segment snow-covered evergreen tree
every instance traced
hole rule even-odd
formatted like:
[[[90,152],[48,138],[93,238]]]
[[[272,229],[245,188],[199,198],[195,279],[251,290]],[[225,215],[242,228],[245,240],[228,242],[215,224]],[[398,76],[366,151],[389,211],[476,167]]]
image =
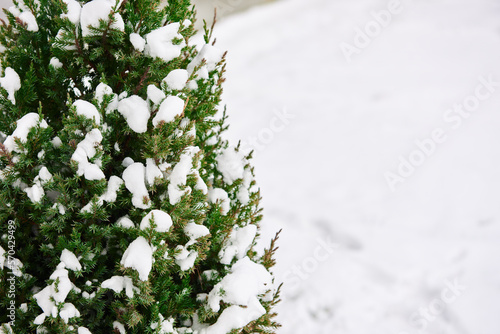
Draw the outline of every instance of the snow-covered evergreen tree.
[[[224,70],[224,54],[214,46],[211,29],[205,29],[204,42],[197,46],[192,43],[194,11],[188,0],[169,0],[163,7],[160,0],[18,0],[6,13],[9,20],[0,26],[2,76],[0,83],[0,280],[0,333],[139,333],[187,333],[210,334],[237,333],[273,333],[278,324],[274,322],[272,308],[279,298],[269,269],[273,266],[274,240],[269,248],[259,255],[254,249],[261,219],[260,199],[249,157],[220,137],[227,127],[225,113],[219,112]]]

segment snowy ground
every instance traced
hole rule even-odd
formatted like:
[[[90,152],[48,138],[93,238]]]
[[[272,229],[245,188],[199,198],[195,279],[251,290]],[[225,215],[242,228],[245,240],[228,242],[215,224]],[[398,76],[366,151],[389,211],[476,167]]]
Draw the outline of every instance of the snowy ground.
[[[282,227],[276,274],[284,283],[284,301],[279,308],[282,334],[327,333],[356,334],[500,334],[500,147],[500,64],[500,4],[495,0],[447,0],[403,1],[399,11],[389,6],[390,0],[282,0],[225,19],[219,24],[216,35],[220,47],[229,50],[227,83],[224,97],[230,113],[230,138],[243,140],[256,150],[255,166],[264,199],[265,214],[264,235],[269,236]],[[349,62],[339,46],[354,45],[357,27],[363,30],[367,24],[372,30],[371,42],[357,40],[358,49]],[[371,12],[392,9],[391,22],[379,30]],[[386,179],[388,171],[395,183],[392,190]],[[401,159],[413,161],[402,166]]]

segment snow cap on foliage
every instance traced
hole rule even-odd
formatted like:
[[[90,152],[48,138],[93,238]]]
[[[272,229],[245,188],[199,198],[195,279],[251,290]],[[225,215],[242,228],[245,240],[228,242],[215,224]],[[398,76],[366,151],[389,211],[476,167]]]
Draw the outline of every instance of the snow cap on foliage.
[[[176,116],[180,116],[184,110],[184,106],[185,102],[180,98],[176,96],[168,96],[160,105],[159,110],[155,117],[153,118],[152,122],[155,127],[159,125],[161,121],[168,123],[174,120]]]
[[[218,312],[220,308],[220,300],[226,303],[244,306],[248,306],[251,300],[256,300],[259,295],[265,294],[268,290],[272,289],[272,278],[270,274],[263,265],[255,263],[246,256],[236,262],[231,268],[230,273],[225,276],[212,290],[209,294],[208,299],[208,305],[213,312]]]
[[[190,269],[194,266],[195,261],[198,256],[198,252],[193,250],[188,250],[186,246],[178,245],[175,250],[179,252],[175,257],[175,261],[182,271],[186,271]]]
[[[154,159],[150,158],[149,157],[146,161],[146,181],[149,186],[152,186],[157,178],[163,178],[163,174],[159,167],[155,163]]]
[[[61,310],[59,311],[59,315],[63,320],[66,324],[67,324],[70,318],[79,317],[80,315],[80,313],[72,303],[65,303]]]
[[[68,277],[68,271],[64,268],[65,264],[61,262],[50,277],[54,282],[37,293],[34,297],[43,313],[36,318],[34,322],[36,324],[42,324],[47,316],[57,317],[59,315],[66,323],[69,318],[76,317],[80,315],[77,309],[73,307],[72,308],[70,302],[68,307],[61,310],[62,314],[58,311],[57,306],[64,303],[66,298],[73,286]]]
[[[103,138],[101,133],[99,129],[93,129],[88,133],[86,134],[85,139],[78,144],[76,149],[71,158],[74,161],[78,163],[78,168],[77,172],[80,176],[84,175],[87,180],[98,180],[106,178],[104,174],[98,165],[89,162],[89,159],[93,158],[97,154],[96,146],[100,145]]]
[[[145,52],[149,56],[154,58],[158,57],[167,62],[171,61],[171,60],[180,56],[183,47],[186,45],[181,34],[179,32],[180,25],[177,21],[176,23],[171,23],[165,26],[156,29],[152,31],[145,36],[146,41]],[[174,39],[181,39],[182,41],[176,45],[173,42]]]
[[[149,100],[155,105],[157,105],[164,100],[166,96],[164,92],[160,89],[154,85],[149,85],[147,88],[147,95]]]
[[[101,287],[114,290],[115,293],[119,293],[125,289],[125,294],[130,298],[134,297],[134,293],[138,293],[140,290],[134,286],[131,278],[126,276],[114,276],[109,279],[105,281],[101,284]]]
[[[123,173],[122,178],[124,180],[126,188],[133,194],[132,203],[136,208],[146,209],[150,207],[149,194],[145,184],[145,166],[141,163],[133,163],[127,167]],[[147,204],[144,204],[144,198],[146,198],[148,202]]]
[[[189,222],[184,228],[184,233],[190,238],[190,242],[194,242],[196,239],[209,235],[210,233],[209,229],[206,226],[194,223],[195,222]]]
[[[35,113],[28,113],[16,122],[16,129],[11,135],[6,138],[3,144],[10,152],[19,152],[16,144],[14,138],[19,138],[22,143],[26,143],[29,131],[39,123],[41,128],[47,128],[48,124],[42,118],[41,122],[39,115]]]
[[[26,24],[26,28],[28,31],[37,32],[39,29],[36,19],[32,12],[28,11],[23,11],[19,16],[19,20]]]
[[[91,103],[87,101],[83,100],[76,100],[73,104],[72,106],[76,108],[76,113],[85,117],[89,119],[93,119],[96,123],[98,125],[102,124],[101,123],[101,116],[99,112],[95,106]]]
[[[114,93],[113,92],[112,88],[108,85],[104,83],[100,82],[96,88],[94,98],[100,103],[98,104],[102,104],[103,100],[105,95],[111,95]]]
[[[258,301],[253,299],[249,303],[245,308],[237,305],[232,305],[223,310],[215,323],[206,328],[202,329],[197,333],[201,334],[223,334],[230,333],[234,329],[242,328],[259,318],[266,313],[265,309]]]
[[[189,74],[187,70],[181,69],[176,69],[172,71],[162,80],[164,81],[170,89],[175,90],[180,90],[184,89],[189,78]]]
[[[140,225],[140,229],[143,230],[147,229],[151,227],[150,221],[153,220],[155,225],[156,225],[155,230],[159,232],[168,232],[172,224],[172,219],[169,214],[161,210],[152,210],[143,218]]]
[[[238,227],[235,227],[226,241],[224,245],[219,254],[219,258],[221,259],[221,263],[228,265],[232,262],[233,258],[241,259],[246,256],[247,253],[251,247],[256,235],[257,231],[257,225],[248,225],[242,228]]]
[[[62,68],[63,65],[58,58],[54,57],[52,57],[49,64],[56,69]]]
[[[231,268],[230,273],[223,278],[218,284],[216,284],[208,296],[208,305],[211,310],[215,312],[220,311],[220,301],[233,305],[224,310],[216,323],[201,331],[202,333],[211,334],[229,333],[232,329],[243,327],[252,321],[256,320],[266,312],[264,308],[259,301],[258,296],[263,294],[272,289],[272,276],[263,265],[251,261],[248,257],[244,257],[236,262]]]
[[[131,33],[129,36],[130,41],[134,48],[135,49],[140,52],[144,51],[146,43],[145,39],[140,36],[139,34],[135,33]]]
[[[236,151],[235,147],[230,147],[223,150],[221,154],[217,156],[216,160],[217,166],[216,164],[217,169],[223,176],[224,182],[230,185],[235,181],[244,177],[244,168],[246,164],[246,160],[244,154],[240,152]]]
[[[252,173],[247,167],[243,175],[243,181],[239,188],[238,192],[237,193],[237,198],[240,202],[243,205],[247,205],[250,200],[250,192],[249,190],[253,177]]]
[[[221,206],[222,212],[221,210],[222,215],[226,215],[229,211],[230,209],[230,202],[229,197],[227,193],[224,189],[220,188],[213,188],[208,190],[208,198],[209,202],[214,204],[218,202]]]
[[[151,329],[155,330],[157,329],[159,334],[178,334],[178,332],[174,329],[173,324],[174,326],[174,320],[175,319],[171,318],[167,320],[166,321],[162,314],[159,314],[160,321],[159,322],[155,322],[150,325]]]
[[[109,179],[106,191],[102,195],[97,198],[97,205],[101,207],[104,203],[104,201],[111,203],[115,202],[117,198],[117,193],[120,188],[124,182],[121,178],[113,175]],[[92,201],[85,206],[81,209],[81,212],[91,212],[92,207],[93,203]]]
[[[8,323],[2,323],[4,324],[0,324],[0,334],[14,334],[14,332],[10,324]]]
[[[124,267],[135,269],[139,274],[139,279],[143,281],[147,280],[150,272],[152,268],[153,254],[153,250],[147,241],[144,237],[140,236],[129,245],[122,258],[120,262]]]
[[[64,264],[66,268],[75,271],[81,271],[82,267],[79,261],[73,252],[70,251],[66,249],[64,249],[60,257],[60,261]]]
[[[117,198],[117,192],[124,182],[122,179],[117,176],[114,175],[110,177],[106,191],[103,195],[100,196],[100,200],[101,199],[109,203],[115,202]]]
[[[117,2],[113,0],[93,0],[83,5],[81,10],[80,19],[82,34],[85,38],[85,36],[93,35],[89,27],[99,27],[99,21],[101,20],[108,21],[110,13],[112,12]],[[115,29],[120,31],[124,31],[124,22],[121,16],[118,12],[115,12],[113,16],[114,20],[110,27],[111,29]],[[120,5],[118,3],[118,8]]]
[[[120,218],[116,221],[116,223],[117,225],[124,228],[131,228],[135,227],[135,225],[132,221],[128,216],[124,216]]]
[[[124,325],[117,321],[114,321],[113,324],[113,329],[114,329],[118,330],[120,334],[126,334],[126,331]]]
[[[208,73],[216,69],[216,65],[222,60],[223,54],[221,50],[214,46],[209,44],[205,44],[195,58],[188,65],[187,70],[190,75],[194,72],[195,68],[202,64],[203,59],[207,62],[197,70],[197,78],[206,79],[210,78]]]
[[[181,190],[180,187],[186,185],[187,180],[187,176],[191,173],[193,166],[193,157],[200,151],[198,147],[191,146],[185,149],[184,153],[181,155],[180,160],[174,167],[169,177],[170,182],[168,186],[168,190],[169,200],[170,204],[174,205],[178,203],[183,195],[189,191],[189,189]]]
[[[204,195],[208,194],[208,188],[205,182],[204,181],[201,177],[198,170],[197,170],[193,172],[193,175],[196,177],[197,181],[195,188],[196,189],[200,190]]]
[[[40,170],[38,175],[34,178],[34,186],[25,188],[24,190],[27,194],[27,195],[33,203],[39,203],[45,194],[43,186],[48,182],[52,180],[52,175],[44,165]]]
[[[15,99],[15,94],[21,87],[21,82],[20,78],[18,74],[15,70],[10,67],[6,67],[4,77],[0,78],[0,86],[6,90],[8,94],[8,98],[15,106],[16,102]]]
[[[118,95],[114,93],[110,86],[107,85],[101,82],[96,88],[95,93],[95,98],[101,106],[105,98],[103,97],[106,95],[110,95],[113,97],[112,98],[109,104],[106,108],[106,113],[108,113],[118,108]]]
[[[134,132],[139,133],[143,133],[147,131],[147,127],[148,121],[150,117],[150,112],[149,107],[146,101],[137,95],[133,95],[119,101],[118,106],[118,110],[121,115],[125,118],[128,125]]]
[[[81,6],[79,2],[75,0],[63,0],[63,1],[67,6],[67,13],[63,13],[60,18],[68,18],[73,24],[77,25],[80,21]]]

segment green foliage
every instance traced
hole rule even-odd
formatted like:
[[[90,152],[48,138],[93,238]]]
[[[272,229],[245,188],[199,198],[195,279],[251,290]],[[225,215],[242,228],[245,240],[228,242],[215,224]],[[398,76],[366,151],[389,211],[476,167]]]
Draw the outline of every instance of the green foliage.
[[[122,324],[128,333],[165,333],[160,323],[168,318],[179,333],[205,333],[195,327],[201,323],[207,326],[216,323],[220,316],[231,304],[223,301],[218,312],[208,307],[206,297],[224,277],[232,272],[232,265],[245,256],[268,270],[274,265],[275,239],[263,255],[254,251],[257,234],[244,253],[233,257],[229,264],[220,260],[234,232],[261,221],[260,194],[253,179],[253,169],[249,162],[252,154],[245,156],[221,138],[227,128],[225,111],[220,110],[225,54],[220,53],[218,59],[201,59],[191,40],[194,34],[195,11],[188,0],[170,0],[164,8],[159,0],[126,0],[116,3],[107,15],[84,36],[80,24],[76,24],[66,15],[72,1],[54,0],[22,0],[15,3],[20,12],[31,12],[36,18],[38,30],[31,29],[18,13],[6,11],[8,21],[0,25],[1,62],[5,77],[9,67],[19,75],[21,86],[15,93],[14,104],[5,85],[0,88],[0,138],[8,137],[0,147],[0,266],[7,264],[0,273],[0,324],[11,324],[14,333],[79,333],[78,329],[85,326],[92,334],[120,332],[115,322]],[[172,45],[183,46],[179,55],[167,61],[135,48],[128,37],[133,33],[144,37],[152,31],[179,22],[179,37],[171,40]],[[229,333],[272,333],[278,326],[271,308],[279,301],[279,289],[269,288],[257,297],[265,312],[240,328],[232,328]],[[147,194],[138,206],[123,174],[132,161],[162,172],[147,183]],[[154,262],[146,280],[142,280],[138,270],[121,262],[132,241],[142,238],[151,246]],[[134,131],[118,107],[127,96],[137,96],[146,102],[150,115],[146,132]],[[172,119],[155,125],[152,121],[159,114],[162,103],[154,103],[149,91],[154,86],[168,96],[175,96],[184,101],[184,110]],[[73,287],[62,300],[50,299],[57,309],[46,315],[37,299],[43,289],[51,285],[56,292],[64,290],[65,278],[56,274],[66,273]],[[158,228],[156,217],[151,219],[149,228],[139,227],[145,215],[154,209],[168,213],[173,223],[166,232]],[[188,69],[189,79],[182,89],[172,88],[164,80],[173,70]],[[228,178],[220,161],[224,151],[236,156],[236,179]],[[102,287],[102,283],[115,276],[130,279],[133,284],[118,291]],[[76,154],[79,150],[105,177],[88,176]],[[78,271],[62,261],[61,253],[66,250],[77,256],[82,268]],[[80,111],[76,101],[90,102],[98,115],[98,119]],[[13,135],[25,116],[35,118],[39,120],[24,128],[29,133]],[[191,224],[207,228],[210,234],[194,237],[189,235],[187,228]],[[182,251],[197,255],[193,263],[182,270]],[[70,302],[79,311],[79,316],[61,317]],[[190,165],[179,183],[173,177],[187,160]],[[212,29],[205,29],[205,43],[212,46]],[[210,197],[212,189],[219,189],[228,198]],[[132,226],[117,224],[124,216],[131,220]],[[83,145],[96,132],[103,138]],[[7,310],[12,302],[16,305],[13,318]],[[111,189],[112,178],[121,180],[115,190]],[[95,93],[104,85],[108,88],[100,95]],[[120,18],[124,21],[123,29],[118,28]],[[10,294],[13,280],[15,292]],[[91,1],[79,1],[83,6]]]

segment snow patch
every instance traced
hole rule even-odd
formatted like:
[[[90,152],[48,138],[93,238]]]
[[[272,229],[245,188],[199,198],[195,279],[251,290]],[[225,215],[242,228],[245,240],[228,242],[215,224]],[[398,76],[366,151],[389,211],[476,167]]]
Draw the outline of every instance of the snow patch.
[[[119,293],[125,289],[126,296],[133,299],[134,293],[138,293],[141,291],[133,285],[133,281],[130,277],[124,276],[114,276],[109,279],[103,282],[101,285],[102,288],[111,289],[116,293]]]
[[[190,222],[185,226],[184,230],[185,234],[192,240],[195,240],[202,237],[206,236],[210,234],[209,230],[206,226],[194,223],[195,222]]]
[[[60,257],[60,261],[64,264],[66,268],[75,271],[81,271],[82,267],[80,263],[75,254],[70,251],[66,249],[64,249]]]
[[[193,165],[193,159],[194,155],[200,151],[198,147],[191,146],[187,148],[183,154],[181,155],[180,160],[174,167],[169,177],[170,182],[168,186],[168,192],[170,204],[174,205],[178,203],[183,195],[189,191],[190,189],[180,190],[179,186],[185,186],[187,181],[187,177],[191,172]]]
[[[56,69],[62,68],[63,65],[58,58],[54,57],[52,57],[49,64]]]
[[[216,69],[216,65],[222,60],[223,52],[219,49],[213,45],[205,44],[195,58],[188,65],[187,70],[190,75],[194,72],[195,68],[202,64],[203,59],[207,62],[202,66],[198,69],[196,74],[197,78],[206,79],[210,78],[208,73]]]
[[[235,147],[230,147],[223,150],[221,154],[216,157],[217,169],[223,176],[224,182],[230,185],[238,179],[242,179],[244,175],[244,168],[246,164],[246,160],[244,154],[240,152],[236,151]]]
[[[150,272],[152,268],[153,254],[153,250],[144,237],[140,236],[129,245],[122,258],[120,264],[125,267],[135,269],[139,274],[139,278],[143,281],[147,280]]]
[[[47,316],[57,317],[58,315],[67,323],[70,318],[79,317],[80,314],[73,304],[69,303],[65,304],[65,299],[73,287],[72,283],[68,277],[68,272],[65,268],[65,264],[61,262],[50,277],[50,280],[54,280],[52,284],[46,287],[33,296],[43,312],[34,321],[35,324],[42,324]],[[63,308],[58,312],[58,306],[64,303]]]
[[[189,251],[186,246],[179,245],[176,247],[176,251],[179,252],[175,257],[175,261],[182,271],[186,271],[190,269],[194,266],[195,261],[198,256],[198,252],[194,251],[195,250]]]
[[[146,161],[146,181],[149,186],[153,185],[156,178],[163,178],[163,174],[162,172],[156,164],[154,160],[155,159],[149,158]]]
[[[109,16],[115,6],[116,2],[112,0],[94,0],[87,3],[82,7],[81,11],[80,20],[83,37],[92,35],[90,28],[91,27],[99,28],[99,20],[108,21]],[[120,14],[115,12],[113,15],[114,19],[110,27],[111,29],[115,29],[120,31],[124,31],[124,22]]]
[[[3,269],[4,267],[4,263],[6,259],[5,253],[6,254],[5,250],[0,246],[0,269]]]
[[[27,195],[33,203],[39,203],[45,194],[43,186],[48,182],[52,180],[52,175],[45,166],[40,169],[39,174],[35,177],[33,186],[25,188],[24,190],[27,194]]]
[[[15,70],[8,66],[5,70],[3,78],[0,78],[0,86],[6,90],[8,94],[8,98],[15,106],[16,102],[15,98],[15,94],[21,87],[21,82],[20,78],[18,74]]]
[[[147,95],[149,100],[153,102],[154,105],[158,105],[160,103],[164,100],[166,96],[164,92],[160,89],[154,85],[149,85],[147,88]]]
[[[257,231],[257,225],[248,225],[242,228],[236,226],[231,233],[228,240],[225,243],[219,254],[219,258],[221,259],[221,263],[228,265],[232,262],[233,258],[235,257],[239,260],[246,256],[247,253],[251,247],[256,235]]]
[[[154,30],[145,36],[146,41],[145,52],[149,56],[154,58],[156,57],[160,58],[166,62],[168,62],[175,58],[180,56],[182,49],[186,45],[181,34],[178,33],[180,27],[180,23],[172,23]],[[181,43],[177,45],[172,44],[174,39],[182,39]]]
[[[257,296],[265,294],[268,290],[272,289],[272,276],[263,265],[251,261],[248,257],[244,257],[236,262],[231,268],[230,273],[223,278],[218,284],[216,284],[208,296],[208,305],[212,311],[217,312],[220,310],[220,301],[230,304],[251,307],[260,304]]]
[[[176,96],[168,96],[161,104],[158,112],[154,118],[152,122],[155,127],[159,125],[162,121],[168,123],[174,120],[176,116],[181,116],[184,110],[184,106],[185,102],[180,98]]]
[[[39,28],[35,17],[32,12],[28,11],[23,11],[19,16],[19,20],[23,22],[23,23],[27,25],[26,30],[34,32],[38,32]]]
[[[134,228],[135,226],[135,225],[132,221],[128,216],[124,216],[124,217],[119,218],[116,223],[119,226],[123,228]]]
[[[208,191],[208,200],[209,202],[214,204],[218,202],[221,206],[222,212],[221,210],[222,215],[226,215],[229,212],[230,208],[230,201],[227,193],[224,189],[218,188],[213,188]]]
[[[127,167],[123,173],[122,178],[124,180],[126,188],[133,194],[132,203],[135,207],[143,209],[147,209],[150,207],[149,194],[146,187],[145,182],[145,166],[141,163],[133,163]],[[147,199],[147,204],[144,204],[144,199]]]
[[[59,316],[63,319],[63,321],[67,324],[70,318],[79,317],[80,315],[80,313],[72,303],[65,303],[63,307],[59,312]]]
[[[126,331],[124,325],[119,322],[115,321],[113,323],[113,328],[118,330],[120,334],[126,334]]]
[[[80,15],[82,7],[81,6],[79,2],[75,0],[63,0],[63,1],[67,6],[67,12],[61,14],[61,18],[68,18],[70,22],[71,22],[75,25],[78,25],[80,21]]]
[[[139,133],[143,133],[147,131],[147,127],[148,121],[150,117],[150,112],[149,107],[146,101],[139,96],[133,95],[119,101],[118,106],[118,110],[121,115],[125,118],[128,125],[134,132]]]
[[[97,154],[96,146],[99,146],[103,138],[101,133],[99,129],[93,129],[88,133],[86,134],[85,139],[78,144],[76,149],[71,158],[74,161],[78,163],[78,167],[77,174],[80,176],[84,175],[87,180],[100,180],[105,178],[104,174],[98,165],[89,162],[89,159],[93,158]]]
[[[181,69],[176,69],[172,71],[164,78],[162,82],[165,82],[170,89],[175,90],[183,90],[186,85],[189,78],[189,74],[187,70]]]
[[[46,128],[48,127],[47,123],[42,118],[41,122],[39,115],[35,113],[28,113],[16,122],[17,126],[15,131],[9,136],[5,140],[3,144],[11,152],[20,152],[13,138],[18,138],[22,143],[26,143],[28,134],[31,129],[39,124],[41,128]]]
[[[99,112],[95,106],[91,103],[87,101],[83,100],[76,100],[73,104],[72,106],[76,108],[76,113],[83,116],[87,118],[95,121],[97,125],[101,125],[101,116]]]
[[[106,191],[102,195],[98,197],[97,201],[97,205],[102,206],[104,203],[104,201],[111,203],[115,202],[117,198],[117,193],[120,188],[124,182],[122,179],[117,176],[111,176],[108,182]],[[92,204],[94,203],[90,202],[82,208],[81,212],[91,212]]]
[[[106,113],[109,113],[117,109],[118,109],[118,95],[114,93],[113,92],[112,88],[106,84],[102,83],[98,83],[100,84],[96,87],[95,94],[95,98],[101,106],[104,100],[104,95],[109,95],[113,96],[109,104],[106,108]]]
[[[140,36],[139,34],[135,33],[131,33],[129,36],[130,41],[134,48],[136,50],[140,52],[144,51],[146,43],[145,39]]]
[[[150,221],[153,220],[156,226],[155,230],[159,232],[168,232],[172,224],[172,219],[169,214],[163,211],[159,210],[153,210],[147,214],[142,220],[140,224],[140,230],[144,230],[152,227],[151,226]]]

